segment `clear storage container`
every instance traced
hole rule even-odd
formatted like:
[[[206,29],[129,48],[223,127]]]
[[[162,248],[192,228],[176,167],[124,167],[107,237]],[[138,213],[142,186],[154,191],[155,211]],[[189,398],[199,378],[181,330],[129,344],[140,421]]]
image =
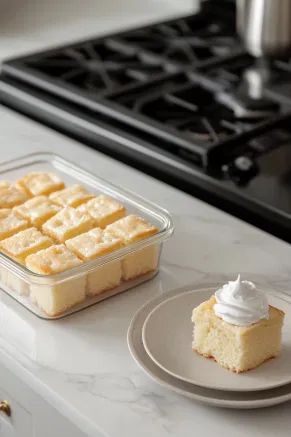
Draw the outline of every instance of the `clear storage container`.
[[[6,180],[15,181],[30,172],[49,171],[56,173],[68,186],[78,183],[83,185],[93,194],[104,194],[123,204],[127,209],[127,214],[135,214],[145,219],[150,223],[158,228],[158,233],[138,242],[129,245],[107,255],[103,256],[61,273],[49,275],[41,275],[32,272],[3,253],[0,254],[1,288],[14,299],[40,318],[51,320],[62,318],[91,306],[103,300],[129,289],[154,277],[158,273],[160,255],[163,242],[173,233],[173,223],[169,213],[156,205],[132,193],[115,186],[108,182],[98,178],[77,166],[58,156],[48,153],[35,153],[4,163],[0,165],[0,180]],[[35,304],[31,296],[27,296],[28,292],[42,291],[45,293],[48,289],[57,291],[60,286],[68,292],[82,286],[89,278],[98,280],[98,275],[102,274],[102,270],[114,265],[118,261],[138,256],[142,250],[156,256],[156,267],[154,271],[133,279],[122,282],[118,287],[91,297],[87,297],[84,301],[55,317],[49,317]],[[22,289],[22,295],[17,292],[13,288]]]

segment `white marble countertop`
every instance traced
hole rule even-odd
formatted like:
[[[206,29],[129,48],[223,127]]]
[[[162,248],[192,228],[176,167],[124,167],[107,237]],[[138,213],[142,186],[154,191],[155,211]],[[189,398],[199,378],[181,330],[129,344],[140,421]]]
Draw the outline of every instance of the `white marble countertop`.
[[[0,128],[0,161],[36,151],[52,151],[72,160],[94,173],[126,188],[136,187],[137,192],[171,211],[174,217],[176,229],[175,235],[164,246],[160,274],[153,280],[137,288],[61,321],[48,322],[40,320],[0,293],[0,347],[1,360],[32,388],[90,436],[129,437],[188,437],[203,435],[231,437],[287,436],[291,410],[291,403],[265,410],[243,411],[231,411],[206,407],[163,389],[141,372],[132,359],[127,348],[126,335],[129,323],[134,314],[145,301],[162,292],[191,283],[195,284],[220,283],[240,272],[243,276],[263,286],[268,285],[282,291],[289,290],[291,285],[291,246],[172,188],[14,113],[1,107]],[[33,33],[21,42],[18,33],[5,34],[6,44],[0,36],[0,57],[56,42],[55,33],[47,28],[43,30],[41,42],[31,41],[36,37]],[[144,19],[157,18],[157,14],[152,11]]]

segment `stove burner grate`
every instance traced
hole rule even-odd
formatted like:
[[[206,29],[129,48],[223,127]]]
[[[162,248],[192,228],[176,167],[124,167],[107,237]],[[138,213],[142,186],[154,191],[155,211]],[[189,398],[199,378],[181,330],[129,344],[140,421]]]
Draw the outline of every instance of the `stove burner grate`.
[[[143,28],[66,46],[4,63],[1,74],[8,75],[76,105],[80,111],[85,110],[101,115],[115,123],[145,134],[154,139],[162,139],[161,143],[199,155],[205,166],[214,149],[219,153],[232,153],[236,146],[236,141],[241,141],[261,130],[282,115],[285,110],[281,104],[274,105],[269,112],[252,119],[236,110],[233,104],[223,100],[223,93],[230,94],[238,87],[243,78],[245,70],[252,65],[253,59],[242,52],[235,33],[234,11],[229,14],[228,7],[217,6],[217,2],[205,2],[200,13],[164,23],[159,23]],[[289,60],[278,60],[271,63],[275,78],[282,73],[290,77],[291,65]]]

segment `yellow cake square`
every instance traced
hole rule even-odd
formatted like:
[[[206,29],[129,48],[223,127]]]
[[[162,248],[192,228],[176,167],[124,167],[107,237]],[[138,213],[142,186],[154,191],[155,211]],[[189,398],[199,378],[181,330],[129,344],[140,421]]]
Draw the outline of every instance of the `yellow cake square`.
[[[89,193],[86,188],[81,185],[74,185],[57,192],[50,195],[49,198],[53,203],[63,207],[66,206],[77,207],[82,204],[87,202],[95,196]]]
[[[19,218],[13,213],[11,209],[1,209],[0,212],[0,240],[3,240],[10,237],[15,234],[16,234],[21,231],[26,229],[30,226],[26,220]]]
[[[19,186],[15,184],[13,184],[8,181],[4,181],[0,182],[0,208],[11,208],[15,206],[24,203],[27,199],[28,201],[29,196],[24,189]]]
[[[22,231],[15,235],[4,240],[0,242],[0,250],[8,256],[12,258],[19,263],[24,265],[26,257],[31,254],[43,249],[47,248],[53,244],[52,240],[47,236],[42,234],[40,231],[33,227]]]
[[[0,242],[0,251],[19,263],[25,266],[25,260],[28,255],[35,253],[43,249],[50,247],[53,243],[51,239],[43,234],[35,228],[29,228],[14,235]],[[1,270],[1,278],[4,284],[23,295],[29,294],[29,289],[27,283],[13,273],[3,267]]]
[[[157,233],[158,229],[140,217],[134,215],[130,215],[110,225],[105,229],[105,233],[108,233],[116,238],[120,238],[125,246],[146,238]],[[122,261],[123,279],[128,280],[150,272],[157,269],[159,253],[159,247],[156,245],[151,245],[126,256]]]
[[[43,232],[47,235],[51,237],[54,241],[58,243],[62,243],[80,234],[87,232],[93,228],[93,224],[92,220],[90,216],[70,207],[66,207],[63,209],[53,217],[46,222],[42,227]]]
[[[102,256],[120,249],[123,245],[121,240],[104,233],[101,228],[97,228],[88,232],[66,241],[66,246],[81,259],[86,262],[93,260]],[[121,261],[117,260],[108,263],[98,268],[93,272],[88,274],[87,285],[87,295],[96,295],[106,290],[111,289],[119,285],[121,281],[122,272],[121,267]]]
[[[126,210],[124,206],[116,201],[110,198],[103,195],[98,196],[98,197],[91,199],[88,203],[84,204],[79,207],[80,211],[86,211],[90,215],[93,220],[95,225],[103,229],[110,224],[126,216]]]
[[[13,211],[17,216],[27,220],[31,226],[37,227],[37,228],[41,229],[42,225],[49,219],[55,215],[59,212],[61,208],[59,206],[52,204],[46,196],[37,196],[27,201],[23,204],[13,208]]]
[[[16,183],[23,188],[27,192],[30,197],[33,196],[48,195],[53,192],[60,190],[65,187],[64,182],[55,174],[51,172],[32,172],[22,177]]]
[[[54,283],[52,278],[52,284],[47,284],[48,280],[47,278],[44,285],[30,285],[31,297],[45,313],[52,317],[56,316],[85,299],[86,277],[82,276],[58,283]],[[65,245],[60,244],[41,251],[26,258],[26,265],[28,269],[35,273],[43,275],[54,275],[82,265],[83,262],[79,259]]]
[[[239,326],[226,322],[215,314],[214,307],[217,302],[213,295],[209,300],[204,302],[193,310],[192,321],[194,323],[193,346],[193,350],[207,358],[213,358],[223,367],[230,370],[235,373],[245,372],[257,367],[267,360],[278,356],[281,348],[282,333],[282,329],[284,317],[284,312],[269,305],[269,317],[261,320],[248,326]]]

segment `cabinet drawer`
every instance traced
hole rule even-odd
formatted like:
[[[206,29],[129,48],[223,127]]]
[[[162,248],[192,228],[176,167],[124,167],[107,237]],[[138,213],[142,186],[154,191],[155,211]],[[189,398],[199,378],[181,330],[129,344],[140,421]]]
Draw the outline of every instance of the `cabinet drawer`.
[[[56,436],[85,437],[84,433],[67,418],[63,416],[53,407],[45,401],[20,379],[0,361],[0,401],[7,400],[11,407],[11,417],[7,417],[5,414],[0,412],[0,437],[49,437]],[[97,437],[102,436],[98,433]]]
[[[11,415],[9,418],[4,412],[0,412],[0,437],[30,437],[33,435],[32,424],[32,419],[31,414],[27,411],[10,395],[6,392],[0,388],[0,404],[3,400],[7,401],[11,409]]]

